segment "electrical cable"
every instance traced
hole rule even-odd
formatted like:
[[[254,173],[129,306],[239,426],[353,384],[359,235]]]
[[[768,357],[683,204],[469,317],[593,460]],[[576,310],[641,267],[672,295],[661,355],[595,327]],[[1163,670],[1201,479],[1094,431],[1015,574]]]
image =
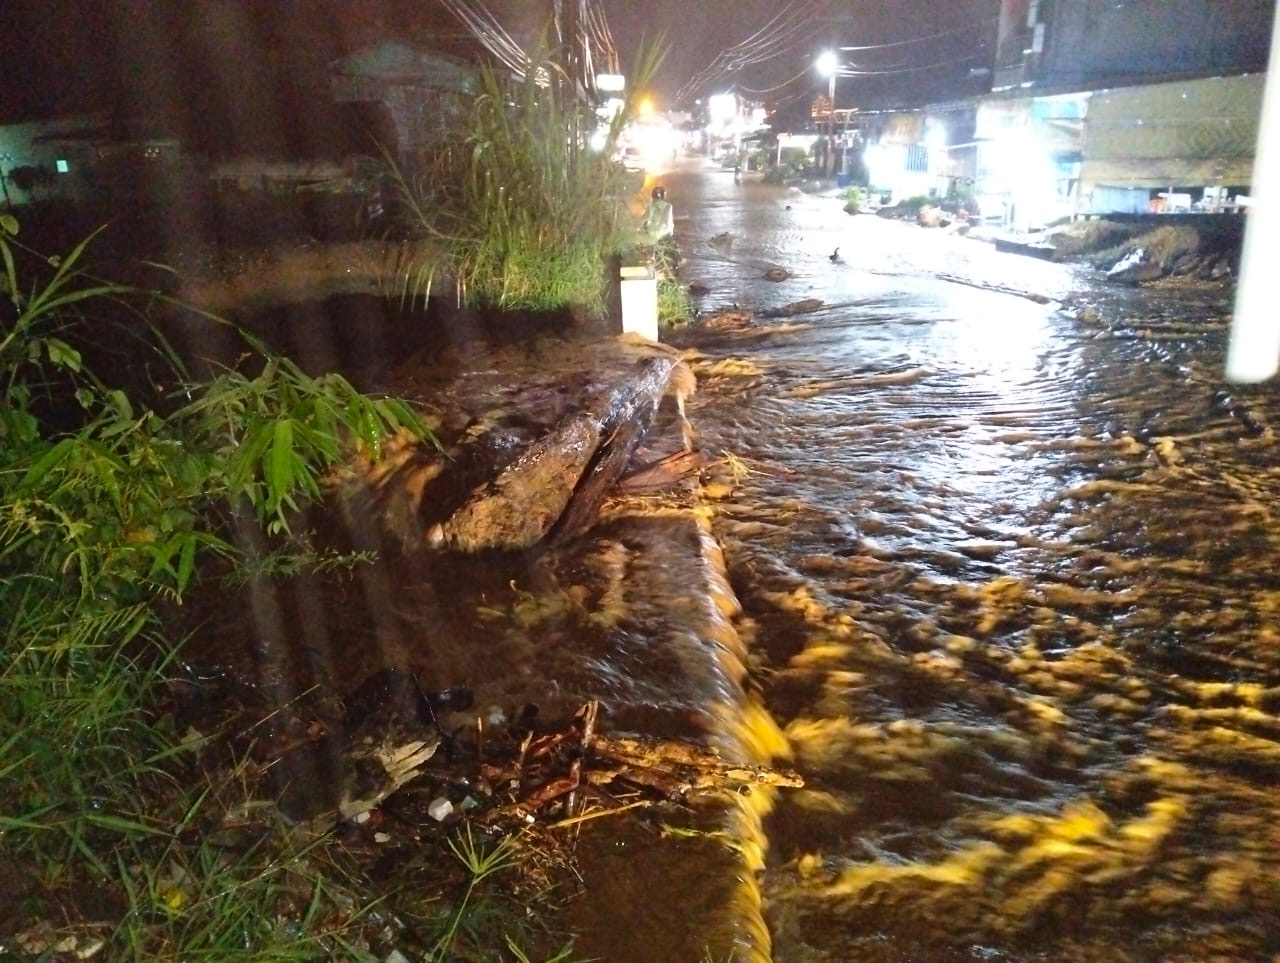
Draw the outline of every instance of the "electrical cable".
[[[820,27],[817,4],[793,0],[789,4],[744,40],[721,52],[715,59],[681,87],[675,98],[676,104],[687,102],[700,90],[736,70],[785,55],[812,39]]]
[[[952,66],[956,66],[976,59],[979,55],[975,53],[959,58],[922,65],[899,66],[883,68],[858,68],[854,65],[838,68],[836,72],[836,77],[860,77],[883,76],[931,70]]]
[[[966,26],[955,28],[924,36],[897,41],[873,44],[859,45],[841,45],[836,49],[849,52],[885,49],[925,42],[950,36],[971,32],[980,28],[985,28],[986,24],[971,24]]]

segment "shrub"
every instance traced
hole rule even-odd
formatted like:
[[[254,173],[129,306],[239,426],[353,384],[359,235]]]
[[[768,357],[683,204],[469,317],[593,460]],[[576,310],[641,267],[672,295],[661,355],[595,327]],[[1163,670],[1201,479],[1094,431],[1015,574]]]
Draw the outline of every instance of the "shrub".
[[[600,310],[604,293],[604,257],[624,246],[629,227],[618,200],[622,193],[620,171],[605,152],[592,152],[570,133],[586,124],[588,117],[558,83],[546,83],[547,70],[531,70],[519,84],[509,86],[491,69],[481,73],[481,91],[468,112],[465,139],[425,154],[414,177],[398,176],[401,210],[412,232],[441,240],[446,246],[448,272],[456,282],[460,301],[508,308],[545,309],[577,304]]]
[[[143,293],[94,278],[82,266],[88,238],[64,257],[37,260],[44,275],[29,283],[18,267],[17,222],[0,216],[0,293],[7,301],[0,316],[0,607],[7,621],[0,645],[0,824],[8,864],[16,865],[37,913],[40,895],[90,885],[125,914],[121,927],[163,928],[165,915],[154,885],[180,857],[218,869],[222,854],[177,845],[179,836],[190,832],[209,790],[183,773],[188,744],[152,713],[179,647],[163,634],[159,604],[182,599],[207,554],[238,555],[219,522],[231,513],[268,531],[287,532],[290,512],[318,495],[317,475],[355,446],[377,449],[382,433],[402,428],[425,433],[416,416],[399,402],[366,398],[337,376],[312,379],[287,360],[269,355],[256,377],[230,371],[209,383],[188,385],[191,401],[167,414],[142,407],[88,369],[73,342],[79,325],[94,322],[93,308]],[[171,958],[211,958],[205,941],[227,937],[268,941],[274,925],[279,869],[236,867],[234,888],[209,880],[208,924],[223,919],[223,936],[214,935],[194,912],[178,922],[190,941]],[[135,928],[122,939],[136,949],[141,939]]]
[[[578,305],[598,314],[603,309],[606,286],[605,262],[631,243],[634,227],[624,205],[629,177],[612,159],[614,143],[632,111],[628,105],[615,117],[604,150],[589,149],[586,136],[598,121],[591,106],[578,98],[557,65],[545,60],[530,64],[521,80],[511,82],[490,68],[481,72],[478,93],[465,116],[463,137],[422,154],[410,172],[394,169],[392,179],[398,188],[400,218],[411,233],[441,241],[447,250],[446,267],[461,302],[506,308],[541,310]],[[658,47],[645,47],[633,72],[632,89],[641,88],[658,68],[663,55]],[[433,278],[424,275],[407,279],[413,296],[428,294]]]

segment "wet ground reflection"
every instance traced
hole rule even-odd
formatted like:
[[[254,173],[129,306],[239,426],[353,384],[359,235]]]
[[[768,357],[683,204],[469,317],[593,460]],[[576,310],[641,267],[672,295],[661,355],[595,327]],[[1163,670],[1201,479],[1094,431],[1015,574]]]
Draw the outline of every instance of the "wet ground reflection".
[[[733,452],[747,470],[714,522],[745,612],[741,624],[768,707],[785,728],[808,787],[781,800],[771,822],[767,906],[777,960],[1255,960],[1280,952],[1273,912],[1279,898],[1280,650],[1276,647],[1280,534],[1272,515],[1280,490],[1272,419],[1278,389],[1228,387],[1219,375],[1228,304],[1222,291],[1168,288],[1140,293],[1099,288],[1077,269],[995,253],[984,244],[840,211],[838,202],[690,169],[667,178],[689,260],[682,273],[709,286],[707,311],[739,302],[760,313],[811,297],[830,307],[733,331],[688,330],[677,340],[699,356],[700,393],[692,412],[703,444]],[[780,283],[763,278],[771,266],[790,272]],[[827,260],[838,245],[846,264]]]

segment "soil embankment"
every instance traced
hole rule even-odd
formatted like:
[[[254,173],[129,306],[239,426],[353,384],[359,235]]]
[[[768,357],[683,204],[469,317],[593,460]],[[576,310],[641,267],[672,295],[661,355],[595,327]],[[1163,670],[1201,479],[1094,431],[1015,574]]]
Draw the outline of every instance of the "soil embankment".
[[[1120,283],[1137,284],[1168,277],[1191,278],[1206,281],[1230,281],[1238,274],[1246,218],[1238,215],[1133,215],[1081,220],[1045,230],[1028,243],[1046,245],[1057,260],[1082,260],[1105,272],[1109,279]]]
[[[985,240],[993,240],[999,250],[1040,258],[1063,261],[1083,261],[1106,273],[1108,279],[1117,283],[1139,284],[1165,278],[1185,278],[1211,282],[1232,281],[1239,272],[1246,218],[1244,214],[1116,214],[1070,221],[1027,234],[1012,236],[1000,230],[977,225],[952,207],[900,205],[878,209],[878,216],[914,221],[923,228],[952,230]]]

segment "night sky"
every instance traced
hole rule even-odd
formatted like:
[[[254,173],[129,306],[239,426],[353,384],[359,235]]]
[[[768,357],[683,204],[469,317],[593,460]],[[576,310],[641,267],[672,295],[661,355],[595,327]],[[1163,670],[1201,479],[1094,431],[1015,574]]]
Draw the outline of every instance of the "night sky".
[[[122,116],[141,117],[208,152],[283,154],[314,148],[333,119],[332,110],[320,106],[328,97],[326,66],[334,57],[385,39],[456,50],[469,39],[453,15],[426,0],[6,0],[0,6],[0,120],[8,122],[60,112],[109,109]],[[933,40],[844,55],[879,73],[875,77],[839,80],[837,104],[886,103],[962,95],[973,90],[964,56],[990,52],[979,46],[993,34],[996,0],[813,0],[798,5],[800,24],[787,34],[784,53],[762,62],[753,61],[748,47],[743,65],[729,74],[717,74],[705,94],[737,85],[775,103],[790,102],[803,108],[827,86],[811,67],[817,52],[832,44],[892,44],[933,35]],[[601,0],[624,65],[642,35],[665,36],[669,52],[656,92],[663,103],[724,50],[747,41],[787,4],[774,0]],[[551,7],[529,0],[491,0],[486,4],[518,40],[530,45]]]
[[[770,92],[761,99],[801,98],[806,106],[813,97],[826,91],[827,82],[811,67],[817,55],[827,47],[899,43],[944,34],[927,41],[857,53],[845,52],[842,57],[867,69],[895,71],[872,77],[839,79],[836,105],[896,103],[961,96],[976,91],[968,74],[971,66],[990,62],[1000,0],[813,0],[803,5],[812,15],[812,30],[797,35],[794,49],[784,56],[750,65],[720,81],[721,89],[737,83],[750,92]],[[781,0],[651,0],[647,3],[603,0],[619,47],[642,30],[664,30],[670,46],[668,80],[661,88],[668,94],[713,60],[721,49],[746,41],[786,4]],[[936,64],[945,66],[913,72],[903,68]],[[794,78],[793,82],[775,91],[770,89]],[[978,60],[958,62],[974,54]]]

